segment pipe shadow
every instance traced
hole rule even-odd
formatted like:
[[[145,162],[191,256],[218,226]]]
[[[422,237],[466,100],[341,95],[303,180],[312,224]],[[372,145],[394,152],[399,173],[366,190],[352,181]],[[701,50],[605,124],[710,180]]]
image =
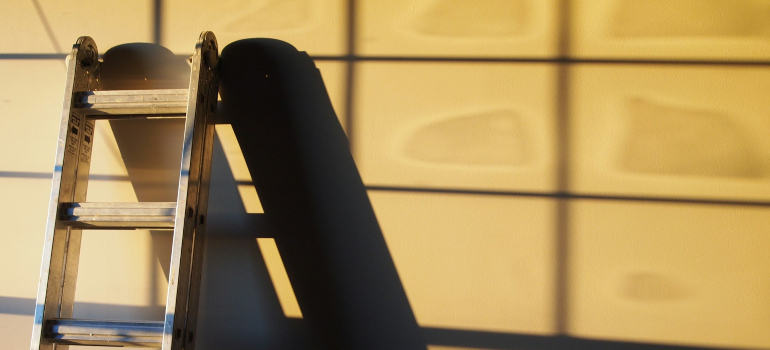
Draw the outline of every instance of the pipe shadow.
[[[274,236],[274,230],[264,215],[247,213],[241,200],[233,174],[227,162],[220,138],[215,136],[205,246],[196,340],[198,349],[244,348],[312,349],[303,320],[285,317],[262,255],[255,239]],[[126,119],[109,122],[130,181],[139,202],[176,202],[181,155],[184,123],[183,119],[160,119],[154,120]],[[160,89],[187,89],[190,69],[185,59],[156,44],[134,43],[114,47],[106,52],[101,67],[100,89],[105,90]],[[171,231],[150,230],[152,250],[156,259],[149,263],[154,266],[159,263],[168,280],[172,243]],[[84,314],[104,314],[126,309],[121,307],[96,309],[86,302],[76,306]],[[131,311],[142,312],[150,319],[163,319],[163,305]],[[150,286],[150,298],[154,298],[158,286],[154,284]],[[157,281],[159,276],[151,276],[152,281]]]
[[[131,119],[122,120],[109,120],[109,125],[117,143],[119,155],[125,165],[129,179],[139,202],[176,202],[184,126],[184,119],[159,119],[153,120]],[[189,83],[189,67],[184,60],[177,58],[169,50],[157,45],[145,43],[133,43],[115,46],[105,52],[100,67],[100,90],[187,89]],[[172,236],[171,231],[149,230],[151,245],[156,261],[149,262],[152,273],[149,298],[163,303],[154,293],[158,289],[155,265],[159,264],[167,280],[171,258]],[[162,314],[153,316],[162,317]]]

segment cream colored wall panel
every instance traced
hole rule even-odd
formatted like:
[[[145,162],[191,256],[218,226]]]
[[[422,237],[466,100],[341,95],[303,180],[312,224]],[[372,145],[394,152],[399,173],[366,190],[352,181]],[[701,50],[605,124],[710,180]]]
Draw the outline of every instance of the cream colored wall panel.
[[[554,158],[554,121],[555,67],[541,64],[393,63],[365,63],[358,67],[354,145],[357,163],[366,185],[380,185],[465,188],[499,190],[549,191],[555,189]]]
[[[91,161],[90,174],[88,186],[87,201],[92,202],[137,202],[137,197],[129,177],[114,135],[108,121],[104,120],[98,120],[95,127]]]
[[[5,153],[0,159],[0,171],[31,172],[41,172],[49,174],[53,171],[53,166],[62,107],[66,70],[63,61],[53,60],[38,61],[34,60],[0,60],[0,74],[3,78],[4,83],[0,85],[0,116],[5,131],[0,139],[0,147],[5,150],[14,150]]]
[[[765,60],[770,58],[770,0],[573,0],[572,9],[571,47],[575,56],[587,57],[622,58]]]
[[[193,52],[195,41],[202,30],[214,31],[221,49],[233,41],[249,38],[272,38],[286,41],[301,51],[305,51],[312,55],[340,55],[346,53],[347,41],[347,29],[346,0],[223,0],[214,4],[208,1],[194,1],[170,0],[163,3],[163,35],[162,44],[178,54],[188,54]]]
[[[0,314],[0,338],[2,338],[2,345],[3,349],[25,349],[30,347],[30,343],[32,331],[33,319],[33,315],[22,315]]]
[[[4,241],[0,246],[0,297],[36,298],[46,223],[48,200],[50,193],[51,182],[50,178],[36,178],[0,177],[0,191],[4,199],[0,205],[0,218],[4,222],[0,238]]]
[[[44,24],[41,20],[35,7],[34,2],[27,0],[5,0],[3,7],[4,14],[3,19],[0,23],[0,30],[3,34],[0,38],[0,53],[55,53],[57,49],[54,45],[48,38]]]
[[[569,335],[581,337],[733,348],[768,348],[770,344],[770,304],[767,300],[767,293],[770,288],[770,237],[766,234],[770,223],[770,208],[597,201],[577,201],[570,204],[569,303]]]
[[[91,36],[96,42],[101,54],[111,47],[125,43],[140,42],[149,42],[153,40],[153,0],[129,1],[94,1],[88,2],[88,6],[83,6],[83,2],[75,0],[41,0],[40,5],[47,18],[61,48],[61,53],[69,54],[72,46],[80,36]]]
[[[0,42],[0,53],[69,53],[72,46],[80,36],[92,36],[102,53],[112,46],[132,42],[149,42],[153,39],[152,0],[134,1],[94,1],[83,7],[83,2],[72,0],[39,0],[39,7],[35,6],[33,1],[24,1],[12,0],[11,4],[3,9],[11,12],[11,14],[6,13],[0,26],[4,34]],[[49,37],[46,27],[50,29],[53,38]]]
[[[153,240],[147,230],[128,230],[124,231],[108,230],[88,230],[83,233],[76,294],[74,316],[79,318],[136,320],[140,319],[162,319],[165,302],[167,283],[160,263],[153,250]],[[103,305],[112,307],[87,307],[90,305]],[[172,235],[169,230],[165,234]],[[155,305],[156,309],[148,308]]]
[[[506,56],[541,57],[557,55],[558,15],[557,0],[415,0],[393,1],[365,0],[357,3],[358,17],[357,42],[359,54],[381,56]]]
[[[346,128],[347,113],[346,108],[347,86],[347,63],[336,61],[314,61],[315,65],[321,73],[329,97],[336,114],[343,128]]]
[[[417,321],[421,326],[470,330],[547,334],[554,332],[554,302],[555,257],[553,221],[555,202],[545,199],[433,194],[400,193],[372,191],[369,195]]]
[[[716,67],[644,66],[631,65],[603,67],[576,66],[572,72],[571,99],[570,189],[582,193],[619,194],[718,199],[770,200],[770,111],[770,69],[743,67],[732,68]]]
[[[35,298],[39,274],[48,205],[62,102],[63,91],[64,65],[58,61],[0,60],[0,74],[6,83],[0,85],[0,119],[3,123],[3,135],[0,139],[0,146],[4,151],[0,161],[0,192],[5,200],[0,203],[0,220],[5,223],[1,235],[3,243],[0,247],[0,297]]]

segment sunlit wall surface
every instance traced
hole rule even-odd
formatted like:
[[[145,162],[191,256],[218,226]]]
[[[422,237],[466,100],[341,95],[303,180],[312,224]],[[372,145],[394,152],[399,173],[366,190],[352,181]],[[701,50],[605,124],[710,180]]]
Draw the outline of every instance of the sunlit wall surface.
[[[196,2],[177,0],[88,2],[41,0],[9,0],[4,3],[0,42],[0,148],[0,214],[4,226],[0,234],[0,349],[28,347],[64,82],[64,56],[79,35],[93,36],[102,52],[117,44],[139,41],[160,43],[179,55],[189,55],[200,30],[213,30],[222,46],[240,38],[269,37],[285,40],[315,58],[336,111],[350,139],[352,150],[417,320],[426,332],[431,349],[520,348],[523,340],[545,345],[550,337],[724,348],[770,348],[770,0],[301,0]],[[232,205],[211,207],[211,225],[224,233],[207,244],[207,260],[216,261],[203,276],[212,288],[202,296],[210,306],[200,319],[231,339],[257,339],[265,334],[266,311],[296,320],[302,317],[281,269],[279,253],[266,237],[242,243],[240,231],[264,228],[249,217],[261,211],[231,128],[220,126],[218,132],[212,200]],[[166,237],[152,231],[134,232],[85,232],[75,316],[132,319],[162,318],[168,262]],[[137,201],[168,190],[162,169],[122,157],[119,131],[100,121],[96,133],[88,200]],[[281,308],[261,309],[259,300],[278,296]],[[202,328],[200,348],[219,349]],[[233,315],[250,323],[227,324]]]

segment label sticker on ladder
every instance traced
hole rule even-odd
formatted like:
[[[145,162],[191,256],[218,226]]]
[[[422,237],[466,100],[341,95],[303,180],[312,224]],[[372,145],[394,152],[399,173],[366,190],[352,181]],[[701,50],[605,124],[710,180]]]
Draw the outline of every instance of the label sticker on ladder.
[[[86,121],[83,128],[85,133],[83,137],[83,142],[81,150],[80,161],[87,164],[90,163],[91,147],[91,142],[93,134],[93,121]]]
[[[66,149],[67,149],[67,153],[73,156],[77,156],[78,144],[79,138],[78,133],[79,135],[80,120],[77,115],[71,115],[68,135]]]
[[[77,133],[77,127],[73,125],[70,129],[70,132],[68,137],[66,149],[68,154],[73,156],[77,156],[77,153],[78,137],[74,135]]]

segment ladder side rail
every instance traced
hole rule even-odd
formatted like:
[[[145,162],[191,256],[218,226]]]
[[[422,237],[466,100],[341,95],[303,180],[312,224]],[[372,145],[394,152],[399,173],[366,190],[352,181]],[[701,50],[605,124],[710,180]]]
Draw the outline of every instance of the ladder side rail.
[[[73,314],[75,294],[82,234],[82,229],[70,226],[67,248],[67,253],[59,318],[71,318]],[[78,202],[85,202],[87,198],[87,193],[95,125],[95,121],[81,114],[81,120],[83,124],[78,151],[79,155],[77,162],[74,194],[71,200]],[[96,83],[98,76],[98,60],[94,60],[92,67],[97,69],[88,69],[79,65],[81,79],[85,80],[87,91],[97,88]],[[65,198],[60,198],[58,221],[62,216],[62,204]]]
[[[199,181],[199,186],[197,206],[198,210],[193,238],[193,246],[188,297],[186,308],[186,333],[184,341],[184,350],[195,350],[195,338],[197,334],[197,320],[206,231],[206,226],[212,160],[215,131],[214,122],[218,96],[218,44],[213,34],[209,33],[205,42],[203,56],[208,69],[206,86],[208,91],[205,96],[202,114],[204,130]]]
[[[45,320],[60,317],[71,317],[79,254],[81,231],[62,224],[58,219],[60,202],[70,202],[80,199],[84,200],[87,186],[88,166],[82,165],[90,163],[90,144],[93,140],[93,122],[89,125],[84,116],[73,113],[72,109],[76,92],[88,90],[95,87],[98,68],[98,53],[96,45],[90,37],[81,37],[74,46],[68,60],[68,67],[60,128],[53,175],[40,276],[39,282],[31,343],[31,350],[52,350],[56,345],[45,339]],[[64,350],[69,347],[60,345],[55,349]],[[88,147],[80,147],[88,139]],[[85,182],[81,185],[75,185],[81,179]],[[90,135],[84,131],[90,127]],[[82,166],[82,171],[77,170]]]
[[[205,102],[208,91],[207,67],[204,58],[206,37],[214,35],[208,31],[200,35],[192,63],[187,111],[184,132],[183,148],[177,199],[177,207],[171,257],[162,350],[181,350],[186,332],[186,318],[192,258],[193,238],[196,223],[199,185],[205,126],[204,116],[207,109]]]

